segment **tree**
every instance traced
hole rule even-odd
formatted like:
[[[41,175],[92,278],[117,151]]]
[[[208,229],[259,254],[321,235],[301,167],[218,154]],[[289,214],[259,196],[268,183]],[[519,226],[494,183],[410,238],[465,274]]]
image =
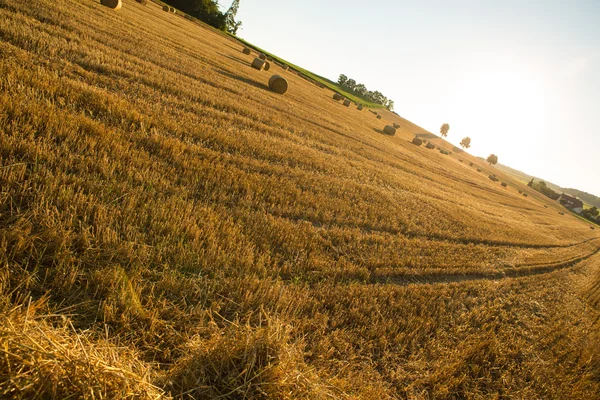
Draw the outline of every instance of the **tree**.
[[[498,161],[498,157],[496,155],[492,154],[489,156],[488,157],[486,161],[487,161],[489,165],[496,165]],[[544,184],[545,186],[545,183]]]
[[[193,16],[218,29],[225,30],[225,15],[220,10],[217,1],[213,0],[163,0],[168,4],[188,14]]]
[[[392,109],[393,111],[394,105],[394,101],[390,99],[388,99],[386,106],[387,109],[391,111]]]
[[[348,77],[346,75],[342,74],[340,74],[338,80],[338,84],[343,85],[348,81]]]
[[[587,209],[582,211],[582,215],[586,218],[591,219],[596,218],[600,213],[596,206],[591,207],[593,208]]]
[[[358,93],[362,96],[365,96],[366,92],[367,94],[367,89],[365,85],[361,83],[360,83],[355,86],[354,91]]]
[[[440,129],[440,133],[442,137],[447,137],[448,132],[450,128],[449,124],[448,123],[444,123],[441,127]]]
[[[236,22],[235,20],[239,7],[239,0],[233,0],[232,4],[227,11],[224,16],[225,23],[225,27],[228,32],[235,35],[238,29],[242,22]]]
[[[460,145],[464,148],[468,148],[470,147],[471,139],[468,137],[466,137],[461,140]]]
[[[351,79],[348,79],[344,85],[345,86],[349,88],[350,90],[354,90],[356,86],[356,82],[355,80],[350,78]]]

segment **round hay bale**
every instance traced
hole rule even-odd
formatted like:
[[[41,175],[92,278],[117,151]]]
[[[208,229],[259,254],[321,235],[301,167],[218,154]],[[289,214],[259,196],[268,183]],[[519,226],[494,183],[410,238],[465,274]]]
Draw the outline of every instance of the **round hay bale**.
[[[147,5],[148,1],[149,0],[137,0],[135,1],[143,5]]]
[[[362,104],[358,104],[357,107],[357,108],[359,111],[363,109],[363,105]]]
[[[396,130],[393,126],[387,125],[386,125],[383,130],[384,133],[391,136],[394,136],[396,132]]]
[[[565,215],[564,212],[560,211],[557,213],[560,215]]]
[[[169,7],[169,11],[172,13],[176,13],[176,9],[173,7]]]
[[[268,56],[267,59],[268,61],[273,62],[274,61],[272,57]]]
[[[429,149],[435,149],[435,145],[434,145],[430,142],[429,141],[426,145],[426,148]]]
[[[252,63],[251,66],[251,67],[260,71],[262,71],[265,67],[265,61],[259,58],[255,58]]]
[[[289,66],[288,65],[284,65],[283,68],[284,70],[288,70],[289,68]]]
[[[116,10],[120,10],[122,7],[122,1],[120,0],[101,0],[101,4],[108,7],[114,9],[116,12]]]
[[[269,80],[269,88],[273,91],[279,94],[283,94],[287,91],[288,87],[288,83],[286,79],[278,75],[273,75]]]
[[[523,193],[522,190],[518,190],[519,194],[522,194]]]
[[[346,99],[345,99],[343,103],[344,106],[349,107],[351,103],[350,100]]]
[[[489,175],[488,178],[493,181],[495,182],[499,180],[498,179],[495,175]]]
[[[418,146],[421,146],[423,142],[421,138],[415,137],[412,141],[412,143]]]
[[[595,227],[594,226],[590,226],[590,229],[595,230]]]
[[[266,60],[267,58],[267,57],[264,53],[260,53],[259,56],[260,59],[262,60]]]
[[[169,12],[169,6],[166,5],[162,7],[163,11],[168,12]]]
[[[472,163],[471,161],[469,165],[472,167],[474,165],[473,161]]]
[[[342,98],[343,100],[343,96],[338,93],[334,93],[333,95],[333,99],[337,101],[341,100]]]
[[[506,182],[502,182],[501,185],[501,186],[506,187],[507,187],[507,183]]]
[[[243,50],[243,53],[247,55],[251,54],[251,50],[247,47],[246,46]]]
[[[400,127],[401,126],[397,123],[393,123],[393,127],[396,129],[399,129]]]
[[[527,193],[523,193],[524,198],[525,197],[528,197],[528,194]]]
[[[381,115],[377,115],[377,119],[381,119],[382,118]]]
[[[481,172],[482,171],[479,167],[477,170],[477,172]]]
[[[546,205],[544,205],[544,208],[548,208],[548,206]]]
[[[270,64],[267,60],[264,64],[264,70],[267,71],[269,70],[271,65]]]

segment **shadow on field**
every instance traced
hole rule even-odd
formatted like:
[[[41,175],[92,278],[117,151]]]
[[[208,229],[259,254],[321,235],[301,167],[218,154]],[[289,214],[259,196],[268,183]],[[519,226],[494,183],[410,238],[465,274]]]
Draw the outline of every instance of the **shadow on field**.
[[[231,73],[224,71],[216,71],[220,74],[231,78],[248,84],[264,90],[270,90],[268,86],[266,84],[247,78]]]
[[[375,131],[377,133],[387,136],[392,136],[394,135],[389,135],[384,132],[384,131],[380,129],[374,128],[373,131]]]
[[[224,54],[218,52],[216,53],[226,58],[230,59],[246,66],[250,66],[251,64],[251,63],[247,61],[240,58]]]
[[[459,148],[458,149],[455,145],[453,148],[453,152],[458,153],[463,153],[464,151],[463,149]]]
[[[423,139],[435,139],[439,138],[439,137],[433,134],[429,133],[416,133],[415,136],[420,138]]]

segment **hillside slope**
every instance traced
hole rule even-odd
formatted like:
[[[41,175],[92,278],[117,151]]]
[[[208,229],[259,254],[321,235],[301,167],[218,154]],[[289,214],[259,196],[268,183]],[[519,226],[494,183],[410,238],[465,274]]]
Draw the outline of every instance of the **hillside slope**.
[[[0,0],[0,339],[0,397],[32,397],[252,399],[523,398],[597,398],[600,388],[598,281],[600,238],[597,232],[537,192],[391,112],[378,110],[382,117],[333,101],[332,93],[274,65],[268,73],[251,69],[239,43],[153,5],[126,0],[118,13],[91,0],[69,2]],[[288,78],[290,89],[283,97],[268,90],[267,82],[273,72]],[[416,133],[453,152],[449,155],[410,143]],[[383,126],[396,122],[402,125],[394,137],[382,134]],[[499,183],[487,178],[496,173]]]

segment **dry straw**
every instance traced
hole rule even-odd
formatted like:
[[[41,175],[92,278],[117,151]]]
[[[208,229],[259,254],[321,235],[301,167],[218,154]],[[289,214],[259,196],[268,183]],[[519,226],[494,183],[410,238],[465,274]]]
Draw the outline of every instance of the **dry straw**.
[[[269,80],[269,88],[273,91],[280,94],[284,94],[287,91],[288,87],[288,83],[286,79],[278,75],[273,75]]]
[[[2,378],[0,386],[0,398],[15,398],[64,399],[69,398],[92,399],[167,399],[164,392],[150,382],[151,372],[134,351],[125,346],[116,346],[104,340],[93,339],[91,335],[75,331],[69,321],[65,318],[59,323],[54,320],[52,324],[48,323],[42,318],[35,318],[33,310],[29,309],[25,312],[14,311],[0,318],[0,335],[2,342],[0,349],[0,374]]]
[[[384,133],[391,136],[394,136],[396,132],[396,130],[393,126],[387,125],[386,125],[383,130]]]
[[[120,10],[122,7],[122,1],[120,0],[101,0],[101,4],[115,10]]]
[[[263,60],[259,58],[255,58],[252,63],[251,66],[251,67],[260,71],[262,71],[265,67],[266,62]]]

